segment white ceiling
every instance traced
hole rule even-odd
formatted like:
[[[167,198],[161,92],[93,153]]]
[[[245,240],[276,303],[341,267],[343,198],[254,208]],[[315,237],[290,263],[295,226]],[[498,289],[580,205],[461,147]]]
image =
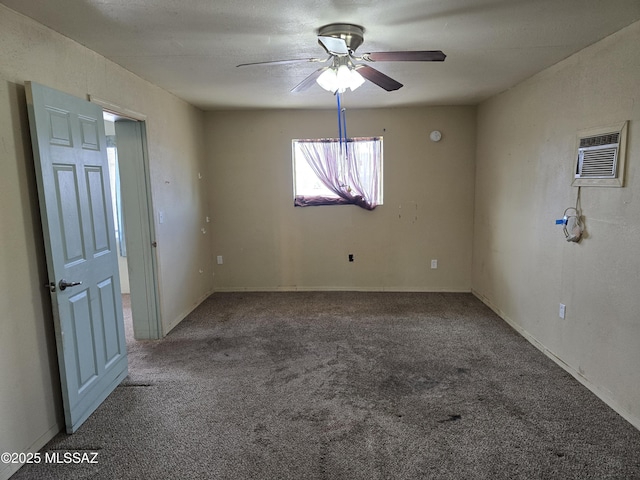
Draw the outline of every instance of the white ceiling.
[[[447,55],[445,63],[393,62],[369,64],[404,84],[400,90],[389,93],[370,83],[353,92],[344,93],[344,102],[350,107],[474,104],[504,90],[593,43],[640,19],[640,0],[234,0],[0,0],[2,4],[26,15],[101,54],[140,76],[203,109],[252,108],[334,108],[333,96],[316,85],[305,92],[294,94],[289,91],[320,65],[309,63],[235,68],[240,63],[327,56],[316,40],[317,28],[328,23],[354,23],[365,27],[365,42],[355,53],[400,50],[443,50]]]

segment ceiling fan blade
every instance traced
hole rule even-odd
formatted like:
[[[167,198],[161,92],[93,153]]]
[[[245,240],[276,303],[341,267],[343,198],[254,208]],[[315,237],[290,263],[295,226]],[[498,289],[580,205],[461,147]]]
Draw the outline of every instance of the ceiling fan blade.
[[[318,41],[325,49],[328,53],[338,55],[349,55],[349,50],[345,40],[341,38],[329,36],[318,36]]]
[[[331,67],[323,67],[318,69],[308,76],[291,90],[292,93],[296,93],[301,92],[308,90],[311,86],[315,84],[317,78],[325,71]]]
[[[397,90],[403,86],[403,85],[390,77],[375,69],[367,65],[359,65],[355,67],[358,73],[359,73],[366,79],[379,86],[387,91],[393,91]]]
[[[304,63],[315,62],[319,63],[328,61],[332,57],[325,59],[316,58],[296,59],[279,60],[248,63],[240,64],[235,67],[251,66],[258,65],[278,65],[300,63]]]
[[[445,61],[446,56],[441,50],[434,50],[432,51],[403,51],[381,52],[366,53],[362,55],[362,59],[366,61],[371,61],[375,62],[380,61]]]

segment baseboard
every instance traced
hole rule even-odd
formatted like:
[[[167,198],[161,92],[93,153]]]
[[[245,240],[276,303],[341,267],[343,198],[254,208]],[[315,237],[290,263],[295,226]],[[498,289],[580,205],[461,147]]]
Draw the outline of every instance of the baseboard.
[[[404,292],[411,293],[415,292],[420,293],[471,293],[471,289],[453,289],[449,288],[435,289],[420,287],[358,287],[350,286],[346,287],[326,286],[314,286],[310,287],[298,286],[280,286],[278,287],[224,287],[214,288],[213,293],[250,292],[311,292],[316,291],[320,292],[341,291],[376,292]]]
[[[530,343],[567,372],[571,375],[600,399],[637,429],[640,430],[640,418],[623,408],[615,399],[610,391],[594,383],[586,376],[581,373],[571,365],[567,363],[559,356],[554,352],[550,350],[535,337],[510,318],[503,312],[485,296],[474,289],[471,289],[471,293],[488,307],[515,330]]]
[[[57,423],[48,430],[29,446],[17,453],[35,453],[40,450],[63,429],[63,425],[58,423]],[[21,468],[24,464],[8,464],[0,463],[0,480],[7,480]]]
[[[195,303],[184,312],[182,313],[172,321],[169,324],[165,330],[164,326],[163,328],[162,336],[165,336],[183,320],[194,310],[212,294],[215,292],[212,290],[206,293],[199,298]]]

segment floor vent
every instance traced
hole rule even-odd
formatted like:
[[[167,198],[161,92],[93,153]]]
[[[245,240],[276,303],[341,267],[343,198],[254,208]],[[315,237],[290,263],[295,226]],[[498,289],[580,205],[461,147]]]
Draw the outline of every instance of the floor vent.
[[[623,187],[623,182],[625,150],[627,126],[627,121],[617,125],[578,132],[578,151],[573,186],[610,186]]]

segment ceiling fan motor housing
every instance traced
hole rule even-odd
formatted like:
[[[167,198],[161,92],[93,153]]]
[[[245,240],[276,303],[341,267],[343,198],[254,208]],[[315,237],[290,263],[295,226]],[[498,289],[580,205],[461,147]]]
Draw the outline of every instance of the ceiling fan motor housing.
[[[364,28],[358,25],[341,23],[335,23],[333,24],[329,24],[319,28],[318,33],[319,36],[325,36],[343,39],[351,52],[354,52],[364,41]]]

